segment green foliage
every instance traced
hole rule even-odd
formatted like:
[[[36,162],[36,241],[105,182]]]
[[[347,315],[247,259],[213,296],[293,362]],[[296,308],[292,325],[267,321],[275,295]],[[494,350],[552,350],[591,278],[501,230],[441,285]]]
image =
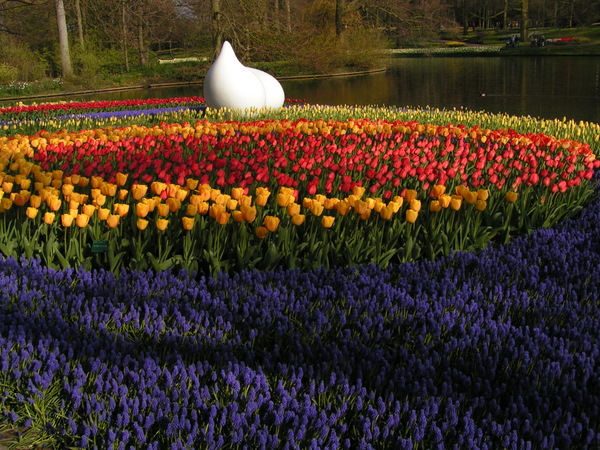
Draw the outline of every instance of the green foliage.
[[[10,64],[4,63],[0,63],[0,85],[5,85],[17,80],[18,76],[18,69]]]
[[[29,82],[41,79],[46,75],[47,70],[47,66],[37,53],[33,52],[26,46],[9,36],[0,36],[0,59],[3,63],[16,69],[16,76],[8,81],[20,81]]]

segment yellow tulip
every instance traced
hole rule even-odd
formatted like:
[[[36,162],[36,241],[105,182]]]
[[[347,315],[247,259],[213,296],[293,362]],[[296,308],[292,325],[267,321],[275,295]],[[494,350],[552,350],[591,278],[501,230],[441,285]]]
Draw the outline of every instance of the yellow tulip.
[[[13,183],[4,181],[2,184],[2,190],[6,193],[11,193],[11,192],[13,188]]]
[[[63,184],[62,187],[62,192],[65,197],[69,196],[72,192],[73,194],[74,186],[73,184]]]
[[[90,204],[85,204],[83,205],[82,206],[82,213],[87,215],[91,217],[95,211],[96,209],[94,205]]]
[[[115,228],[119,225],[120,219],[121,216],[117,215],[119,214],[109,214],[106,220],[107,225],[111,228]]]
[[[355,195],[359,198],[360,198],[364,195],[365,191],[365,188],[360,186],[354,186],[352,189],[352,194]]]
[[[449,207],[451,202],[452,198],[450,195],[446,194],[442,194],[439,198],[440,205],[442,208],[446,208]]]
[[[485,189],[478,189],[477,194],[477,199],[483,201],[487,201],[489,197],[489,190]]]
[[[296,214],[291,217],[291,221],[294,225],[298,226],[303,224],[305,221],[306,216],[303,214]]]
[[[118,172],[115,176],[117,186],[120,187],[124,186],[127,183],[128,175],[129,174],[125,174]]]
[[[187,189],[191,191],[192,190],[196,189],[199,183],[199,180],[190,178],[186,178],[185,182]]]
[[[464,198],[467,204],[475,204],[477,200],[478,194],[477,196],[477,192],[468,190],[466,190],[465,193]]]
[[[278,217],[272,216],[266,216],[264,219],[263,224],[267,230],[271,232],[275,232],[279,226],[280,220]]]
[[[138,202],[135,207],[136,215],[137,217],[142,218],[146,217],[148,215],[149,211],[149,205],[146,203],[142,202]]]
[[[421,209],[421,201],[416,199],[412,199],[411,201],[410,199],[410,204],[409,208],[415,211],[415,212],[419,212]]]
[[[72,225],[74,218],[71,214],[62,214],[61,217],[61,222],[64,227],[69,227]]]
[[[418,212],[411,209],[407,209],[405,216],[406,217],[406,221],[410,223],[415,223],[415,220],[416,222],[418,216]]]
[[[487,202],[483,200],[477,200],[475,206],[478,211],[484,211],[487,207]]]
[[[89,216],[85,214],[81,213],[82,214],[78,214],[76,218],[76,225],[81,228],[83,228],[87,226],[88,225],[90,216]]]
[[[184,189],[178,188],[175,193],[174,197],[181,202],[185,200],[187,197],[189,193],[190,192]]]
[[[126,189],[119,189],[118,192],[118,196],[119,200],[123,201],[124,200],[127,198],[129,191]]]
[[[49,225],[53,223],[54,223],[55,217],[55,213],[51,212],[45,212],[44,217],[44,222]]]
[[[392,217],[394,213],[393,209],[392,208],[388,206],[384,206],[384,207],[380,209],[379,213],[381,218],[385,220],[390,220]]]
[[[323,216],[321,220],[321,222],[322,226],[326,228],[330,228],[332,227],[335,220],[335,217],[331,216]]]
[[[198,214],[202,215],[206,215],[208,213],[209,209],[209,205],[208,203],[203,201],[204,202],[199,203],[198,206]]]
[[[339,215],[343,216],[347,214],[349,211],[351,207],[349,203],[347,201],[343,200],[336,204],[336,209]]]
[[[198,212],[198,205],[187,204],[186,209],[186,215],[192,217],[194,217]]]
[[[139,218],[136,223],[137,228],[142,231],[146,229],[148,225],[148,220],[140,218]]]
[[[251,206],[252,202],[252,196],[242,195],[238,200],[239,205],[242,206]]]
[[[128,214],[130,205],[129,204],[115,203],[113,206],[113,211],[118,215],[122,217],[126,216]]]
[[[29,206],[26,210],[26,214],[28,218],[33,219],[36,217],[39,211],[37,208]]]
[[[216,218],[218,224],[223,225],[227,224],[231,216],[231,214],[224,210],[223,210],[219,212]]]
[[[268,193],[264,194],[261,194],[257,195],[256,200],[255,202],[257,206],[264,207],[266,204],[268,200],[270,194]]]
[[[515,203],[517,201],[518,195],[517,193],[510,191],[506,193],[506,198],[507,202],[511,203]]]
[[[324,210],[324,206],[317,201],[313,201],[310,209],[312,214],[316,216],[320,216],[323,212]]]
[[[300,213],[300,205],[294,202],[287,205],[286,210],[287,214],[291,217],[295,215]]]
[[[169,222],[168,220],[161,218],[159,218],[156,222],[156,226],[158,230],[162,231],[166,230],[167,227]]]
[[[390,201],[387,206],[388,207],[392,209],[393,213],[396,213],[400,210],[401,204],[395,201]]]
[[[268,229],[262,226],[261,227],[257,227],[255,232],[257,237],[261,239],[265,238],[268,233]]]
[[[167,185],[165,183],[157,181],[155,181],[151,183],[150,188],[152,192],[156,195],[161,195],[161,193],[167,189]]]
[[[97,213],[99,219],[104,221],[107,220],[110,213],[110,210],[106,208],[99,208]]]
[[[93,201],[93,203],[97,206],[103,206],[106,202],[106,196],[102,194],[99,194]]]
[[[135,184],[131,187],[131,191],[133,199],[137,201],[143,198],[146,194],[148,189],[148,185],[139,184]]]
[[[442,207],[439,200],[432,200],[429,206],[429,210],[432,212],[439,212],[442,208]]]
[[[114,197],[116,195],[117,189],[117,185],[112,183],[105,182],[103,183],[102,183],[100,187],[102,194],[103,194],[110,197]]]
[[[462,203],[463,197],[459,195],[452,195],[450,199],[450,203],[449,204],[450,208],[456,211],[460,210]]]
[[[178,211],[181,205],[181,201],[176,198],[172,197],[168,197],[165,201],[165,204],[167,204],[169,209],[169,211],[173,213]]]
[[[285,193],[279,193],[277,196],[277,202],[278,206],[283,207],[287,207],[290,203],[294,201],[293,197]]]
[[[237,209],[238,203],[238,201],[234,199],[230,198],[226,203],[226,208],[231,211]]]
[[[218,215],[223,211],[225,211],[225,207],[223,205],[217,204],[211,204],[209,210],[209,216],[215,219],[217,219]]]
[[[165,203],[159,203],[156,207],[157,214],[161,217],[165,217],[168,215],[169,211],[169,205]]]
[[[365,213],[362,214],[358,217],[362,220],[368,220],[370,218],[372,210],[371,209],[367,209]]]
[[[232,215],[234,222],[239,223],[244,222],[244,220],[243,213],[239,210],[234,210],[233,212],[232,210]]]
[[[370,209],[367,207],[367,203],[361,200],[357,200],[354,205],[354,209],[357,214],[362,215],[366,213]]]
[[[430,196],[434,198],[438,198],[443,194],[445,193],[446,187],[445,185],[436,185],[431,189]]]
[[[404,195],[404,200],[408,202],[409,202],[412,200],[417,198],[418,194],[416,190],[410,189],[406,189]]]
[[[188,231],[192,229],[194,225],[195,221],[193,217],[182,217],[182,225],[184,229]]]
[[[240,208],[240,210],[243,215],[244,220],[249,223],[253,222],[255,220],[257,213],[256,207],[252,206],[248,206],[242,205]]]

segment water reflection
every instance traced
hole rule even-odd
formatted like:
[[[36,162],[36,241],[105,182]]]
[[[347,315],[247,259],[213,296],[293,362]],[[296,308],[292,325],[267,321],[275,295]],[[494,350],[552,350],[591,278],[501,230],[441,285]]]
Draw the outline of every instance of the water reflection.
[[[405,107],[462,108],[522,116],[549,118],[566,118],[600,123],[600,57],[559,57],[507,57],[397,58],[391,62],[391,69],[384,73],[354,77],[287,81],[281,81],[287,98],[304,99],[313,104],[336,105],[372,105]],[[114,100],[140,98],[164,98],[202,95],[202,85],[183,86],[65,97],[64,100]]]

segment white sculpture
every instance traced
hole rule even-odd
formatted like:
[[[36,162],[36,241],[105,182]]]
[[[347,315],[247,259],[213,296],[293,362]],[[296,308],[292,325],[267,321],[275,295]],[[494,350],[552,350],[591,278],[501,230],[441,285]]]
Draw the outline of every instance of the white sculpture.
[[[204,95],[207,106],[216,109],[225,107],[233,109],[264,108],[262,107],[277,108],[282,107],[285,100],[284,92],[280,83],[272,76],[260,70],[246,67],[239,62],[229,42],[225,41],[219,54],[207,72],[204,82]]]

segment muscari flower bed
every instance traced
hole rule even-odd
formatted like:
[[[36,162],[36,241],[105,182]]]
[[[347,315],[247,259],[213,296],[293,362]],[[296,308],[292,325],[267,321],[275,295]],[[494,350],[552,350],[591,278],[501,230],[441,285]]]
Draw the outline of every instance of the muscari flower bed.
[[[597,243],[600,206],[595,194],[593,139],[583,143],[549,135],[403,121],[395,111],[397,121],[355,120],[229,120],[165,123],[147,129],[141,126],[14,136],[3,141],[3,233],[1,273],[0,339],[2,431],[18,446],[43,443],[51,447],[144,448],[336,448],[482,448],[595,447],[599,446],[598,276],[600,252]],[[362,248],[377,260],[352,260],[347,255]],[[106,253],[92,254],[93,241],[108,241]],[[339,148],[358,161],[328,159]],[[393,166],[398,157],[400,147],[410,163]],[[230,251],[241,243],[246,246],[241,258]],[[293,253],[302,243],[319,250]],[[338,173],[352,164],[364,166]]]

